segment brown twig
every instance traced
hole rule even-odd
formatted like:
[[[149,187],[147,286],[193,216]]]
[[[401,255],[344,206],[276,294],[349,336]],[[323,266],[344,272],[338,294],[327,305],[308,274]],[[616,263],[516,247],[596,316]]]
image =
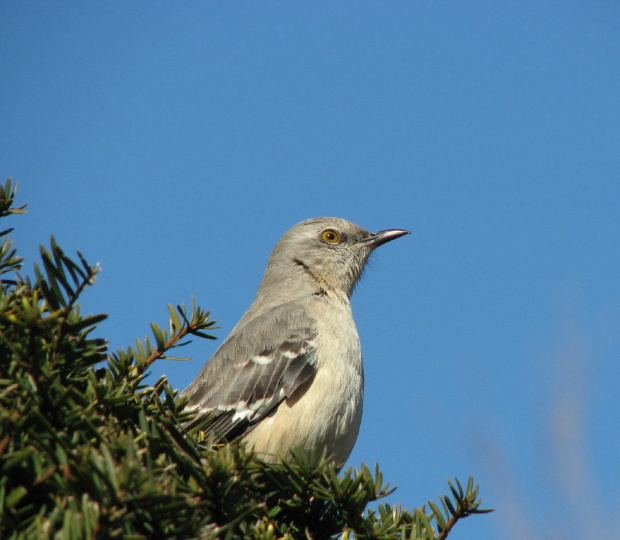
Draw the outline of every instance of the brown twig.
[[[455,515],[450,518],[446,524],[446,528],[439,533],[441,534],[438,535],[436,540],[445,540],[448,536],[451,530],[462,516],[457,516]]]
[[[148,358],[144,362],[142,366],[140,366],[141,372],[148,368],[155,360],[165,357],[165,352],[176,345],[180,340],[197,328],[190,324],[191,325],[184,325],[175,336],[172,337],[166,342],[162,352],[158,349],[154,350]]]

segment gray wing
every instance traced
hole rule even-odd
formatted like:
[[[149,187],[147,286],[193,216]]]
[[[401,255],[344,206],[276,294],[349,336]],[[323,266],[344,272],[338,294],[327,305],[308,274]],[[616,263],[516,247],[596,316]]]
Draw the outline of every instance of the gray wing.
[[[203,368],[196,378],[180,395],[189,396],[188,407],[209,411],[217,417],[211,428],[219,440],[231,440],[248,432],[266,416],[274,412],[282,401],[293,394],[304,383],[315,375],[316,333],[312,318],[300,306],[284,305],[266,312],[234,330]]]

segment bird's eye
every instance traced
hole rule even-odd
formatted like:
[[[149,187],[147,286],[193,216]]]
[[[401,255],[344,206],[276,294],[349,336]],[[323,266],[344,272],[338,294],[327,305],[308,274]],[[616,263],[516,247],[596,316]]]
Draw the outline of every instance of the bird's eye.
[[[321,239],[326,242],[332,244],[336,244],[340,242],[341,238],[339,234],[339,233],[334,230],[330,229],[327,229],[321,233]]]

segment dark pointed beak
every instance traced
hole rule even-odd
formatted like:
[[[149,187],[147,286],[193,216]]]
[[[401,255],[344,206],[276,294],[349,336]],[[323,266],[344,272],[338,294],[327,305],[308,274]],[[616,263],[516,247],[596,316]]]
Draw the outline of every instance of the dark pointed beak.
[[[364,241],[364,245],[365,245],[373,249],[390,241],[410,233],[410,231],[397,229],[391,229],[389,230],[385,230],[373,233]]]

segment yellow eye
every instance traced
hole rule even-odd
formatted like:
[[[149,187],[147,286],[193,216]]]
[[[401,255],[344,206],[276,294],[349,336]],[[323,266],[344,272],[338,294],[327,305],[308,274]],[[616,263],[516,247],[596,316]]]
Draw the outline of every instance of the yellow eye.
[[[321,233],[321,239],[327,243],[336,244],[340,242],[340,237],[339,233],[334,230],[330,229],[327,229]]]

